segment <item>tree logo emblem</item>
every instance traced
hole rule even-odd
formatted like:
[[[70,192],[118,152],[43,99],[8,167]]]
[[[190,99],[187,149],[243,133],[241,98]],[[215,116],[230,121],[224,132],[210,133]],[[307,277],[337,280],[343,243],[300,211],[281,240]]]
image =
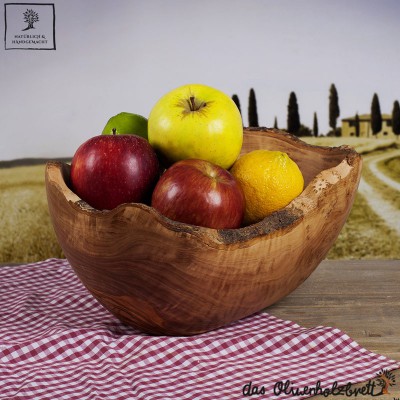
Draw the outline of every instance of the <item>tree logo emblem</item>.
[[[24,22],[25,22],[29,25],[24,29],[21,30],[24,31],[35,28],[33,24],[39,21],[39,16],[37,12],[32,9],[27,9],[23,14],[24,18]]]
[[[389,387],[395,385],[396,382],[394,373],[384,369],[381,369],[377,375],[377,379],[378,385],[382,387],[382,394],[389,394]]]
[[[34,3],[4,3],[4,26],[5,30],[4,41],[6,50],[56,50],[55,11],[54,3]]]

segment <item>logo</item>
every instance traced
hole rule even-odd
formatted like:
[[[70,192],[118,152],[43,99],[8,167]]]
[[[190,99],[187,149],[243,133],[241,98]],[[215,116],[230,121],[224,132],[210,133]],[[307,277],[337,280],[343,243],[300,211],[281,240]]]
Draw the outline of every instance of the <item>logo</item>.
[[[30,29],[34,29],[34,28],[33,24],[39,21],[39,16],[37,12],[32,9],[27,9],[27,11],[23,13],[24,17],[24,21],[29,24],[28,25],[23,31],[29,30]]]
[[[355,386],[350,382],[343,386],[339,385],[336,381],[329,387],[323,388],[319,380],[314,386],[308,386],[300,387],[294,386],[290,380],[281,381],[275,382],[272,390],[263,385],[256,385],[251,381],[242,387],[242,392],[243,396],[262,396],[267,394],[271,391],[270,395],[277,396],[283,395],[296,396],[311,396],[320,395],[326,397],[331,396],[352,397],[356,397],[360,395],[374,397],[386,394],[390,394],[389,388],[395,385],[396,381],[394,373],[382,368],[377,374],[375,379],[371,379],[366,383]],[[394,400],[400,400],[395,398]]]
[[[389,388],[390,386],[394,386],[396,382],[394,373],[384,369],[383,369],[378,372],[377,377],[377,382],[380,387],[382,387],[382,394],[389,394]]]
[[[54,4],[46,3],[5,3],[5,50],[56,50],[55,35],[55,9]]]

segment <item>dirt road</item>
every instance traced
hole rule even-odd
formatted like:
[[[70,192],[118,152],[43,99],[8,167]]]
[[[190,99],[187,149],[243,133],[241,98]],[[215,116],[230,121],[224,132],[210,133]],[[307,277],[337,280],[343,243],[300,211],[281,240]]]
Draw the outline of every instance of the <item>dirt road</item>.
[[[393,229],[400,235],[400,210],[394,206],[391,202],[387,201],[381,197],[379,191],[369,184],[362,177],[359,187],[359,191],[365,198],[371,208],[385,221],[386,225]],[[400,183],[386,176],[382,171],[378,169],[377,164],[383,160],[395,157],[400,157],[400,152],[399,148],[394,150],[387,150],[384,154],[374,155],[367,155],[363,157],[363,167],[368,169],[381,181],[388,186],[397,191],[397,196],[400,196]]]

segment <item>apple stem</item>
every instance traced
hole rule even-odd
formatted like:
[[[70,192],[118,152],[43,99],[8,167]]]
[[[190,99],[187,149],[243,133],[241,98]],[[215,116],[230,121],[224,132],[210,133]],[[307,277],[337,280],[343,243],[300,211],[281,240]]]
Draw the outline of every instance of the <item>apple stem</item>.
[[[205,102],[200,102],[198,101],[196,105],[195,96],[190,96],[188,100],[186,100],[189,106],[190,111],[192,112],[197,111],[206,106],[207,103]]]
[[[190,109],[191,111],[195,111],[196,110],[195,105],[195,100],[194,96],[191,96],[190,99]]]
[[[116,128],[112,128],[112,134],[115,135],[116,135]]]

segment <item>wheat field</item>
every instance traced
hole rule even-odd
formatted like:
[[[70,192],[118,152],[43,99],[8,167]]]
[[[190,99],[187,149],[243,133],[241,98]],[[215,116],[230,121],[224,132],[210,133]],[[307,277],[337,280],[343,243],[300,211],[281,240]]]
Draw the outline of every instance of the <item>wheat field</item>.
[[[29,166],[20,166],[9,168],[0,168],[0,263],[24,263],[33,262],[53,257],[63,257],[62,251],[58,244],[51,224],[47,206],[44,178],[45,164]],[[400,259],[399,237],[396,233],[389,229],[376,213],[368,205],[361,195],[357,194],[355,202],[349,217],[336,242],[328,254],[327,258],[332,259],[367,258],[392,258]],[[361,153],[374,151],[394,144],[389,141],[381,141],[372,139],[348,138],[347,144],[351,145]],[[337,146],[343,144],[343,138],[305,138],[311,144],[331,146]],[[396,172],[400,170],[400,159],[395,159],[379,167],[390,169],[393,176],[400,177]]]
[[[304,141],[312,145],[322,146],[335,147],[342,145],[347,145],[353,147],[358,153],[363,154],[370,153],[370,152],[395,146],[395,147],[400,145],[400,140],[396,139],[385,139],[371,138],[349,137],[323,137],[308,137],[300,138]]]
[[[51,257],[62,257],[62,252],[59,246],[52,228],[48,211],[44,180],[45,164],[41,165],[5,168],[0,169],[0,218],[1,222],[0,237],[0,263],[22,262],[24,263],[37,261]]]

